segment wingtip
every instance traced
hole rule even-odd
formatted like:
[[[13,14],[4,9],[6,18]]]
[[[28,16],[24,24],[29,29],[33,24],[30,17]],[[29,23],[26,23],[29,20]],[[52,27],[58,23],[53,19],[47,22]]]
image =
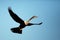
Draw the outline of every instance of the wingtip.
[[[18,27],[14,28],[11,28],[11,31],[14,33],[22,34],[22,30],[18,29],[20,28]]]
[[[11,10],[11,7],[8,7],[8,10]]]
[[[33,18],[37,18],[39,16],[33,16]]]

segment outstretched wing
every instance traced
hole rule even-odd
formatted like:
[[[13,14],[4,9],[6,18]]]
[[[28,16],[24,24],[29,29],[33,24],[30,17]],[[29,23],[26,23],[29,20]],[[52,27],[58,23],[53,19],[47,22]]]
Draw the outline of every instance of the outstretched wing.
[[[32,16],[28,21],[28,22],[32,20],[33,18],[37,18],[37,16]]]
[[[14,33],[22,34],[22,30],[19,29],[19,27],[14,27],[16,28],[11,28],[11,31]]]
[[[17,22],[23,24],[24,24],[24,21],[15,14],[11,9],[12,8],[8,8],[9,13],[12,18]]]

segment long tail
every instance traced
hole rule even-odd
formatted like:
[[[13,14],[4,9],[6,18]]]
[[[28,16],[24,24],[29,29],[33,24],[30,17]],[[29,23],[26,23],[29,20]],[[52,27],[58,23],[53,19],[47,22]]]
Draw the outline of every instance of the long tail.
[[[22,30],[18,29],[20,28],[18,27],[14,28],[11,28],[11,31],[14,33],[22,34]]]

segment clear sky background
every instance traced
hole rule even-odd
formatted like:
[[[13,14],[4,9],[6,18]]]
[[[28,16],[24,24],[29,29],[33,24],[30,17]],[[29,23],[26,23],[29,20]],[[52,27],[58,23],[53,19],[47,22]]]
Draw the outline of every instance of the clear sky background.
[[[0,0],[0,40],[60,40],[60,1],[58,0],[29,0],[31,1],[27,0]],[[27,26],[27,27],[23,29],[23,33],[21,34],[12,33],[10,29],[14,27],[18,27],[20,25],[14,21],[10,16],[8,12],[8,7],[12,7],[11,8],[18,16],[24,20],[27,20],[34,15],[38,16],[38,18],[34,19],[30,22],[35,23],[43,22],[43,24],[41,25]]]

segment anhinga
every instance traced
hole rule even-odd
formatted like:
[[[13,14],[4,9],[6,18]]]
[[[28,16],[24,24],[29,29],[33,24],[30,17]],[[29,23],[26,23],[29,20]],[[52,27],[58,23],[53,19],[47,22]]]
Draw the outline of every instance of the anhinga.
[[[41,25],[42,23],[43,22],[39,23],[35,24],[37,23],[33,24],[35,23],[30,23],[30,22],[33,18],[37,18],[37,16],[32,16],[28,21],[24,21],[13,12],[9,6],[8,11],[10,15],[14,20],[15,21],[20,24],[19,27],[11,28],[11,30],[13,33],[17,33],[22,34],[22,29],[26,27],[26,26],[37,25]]]

